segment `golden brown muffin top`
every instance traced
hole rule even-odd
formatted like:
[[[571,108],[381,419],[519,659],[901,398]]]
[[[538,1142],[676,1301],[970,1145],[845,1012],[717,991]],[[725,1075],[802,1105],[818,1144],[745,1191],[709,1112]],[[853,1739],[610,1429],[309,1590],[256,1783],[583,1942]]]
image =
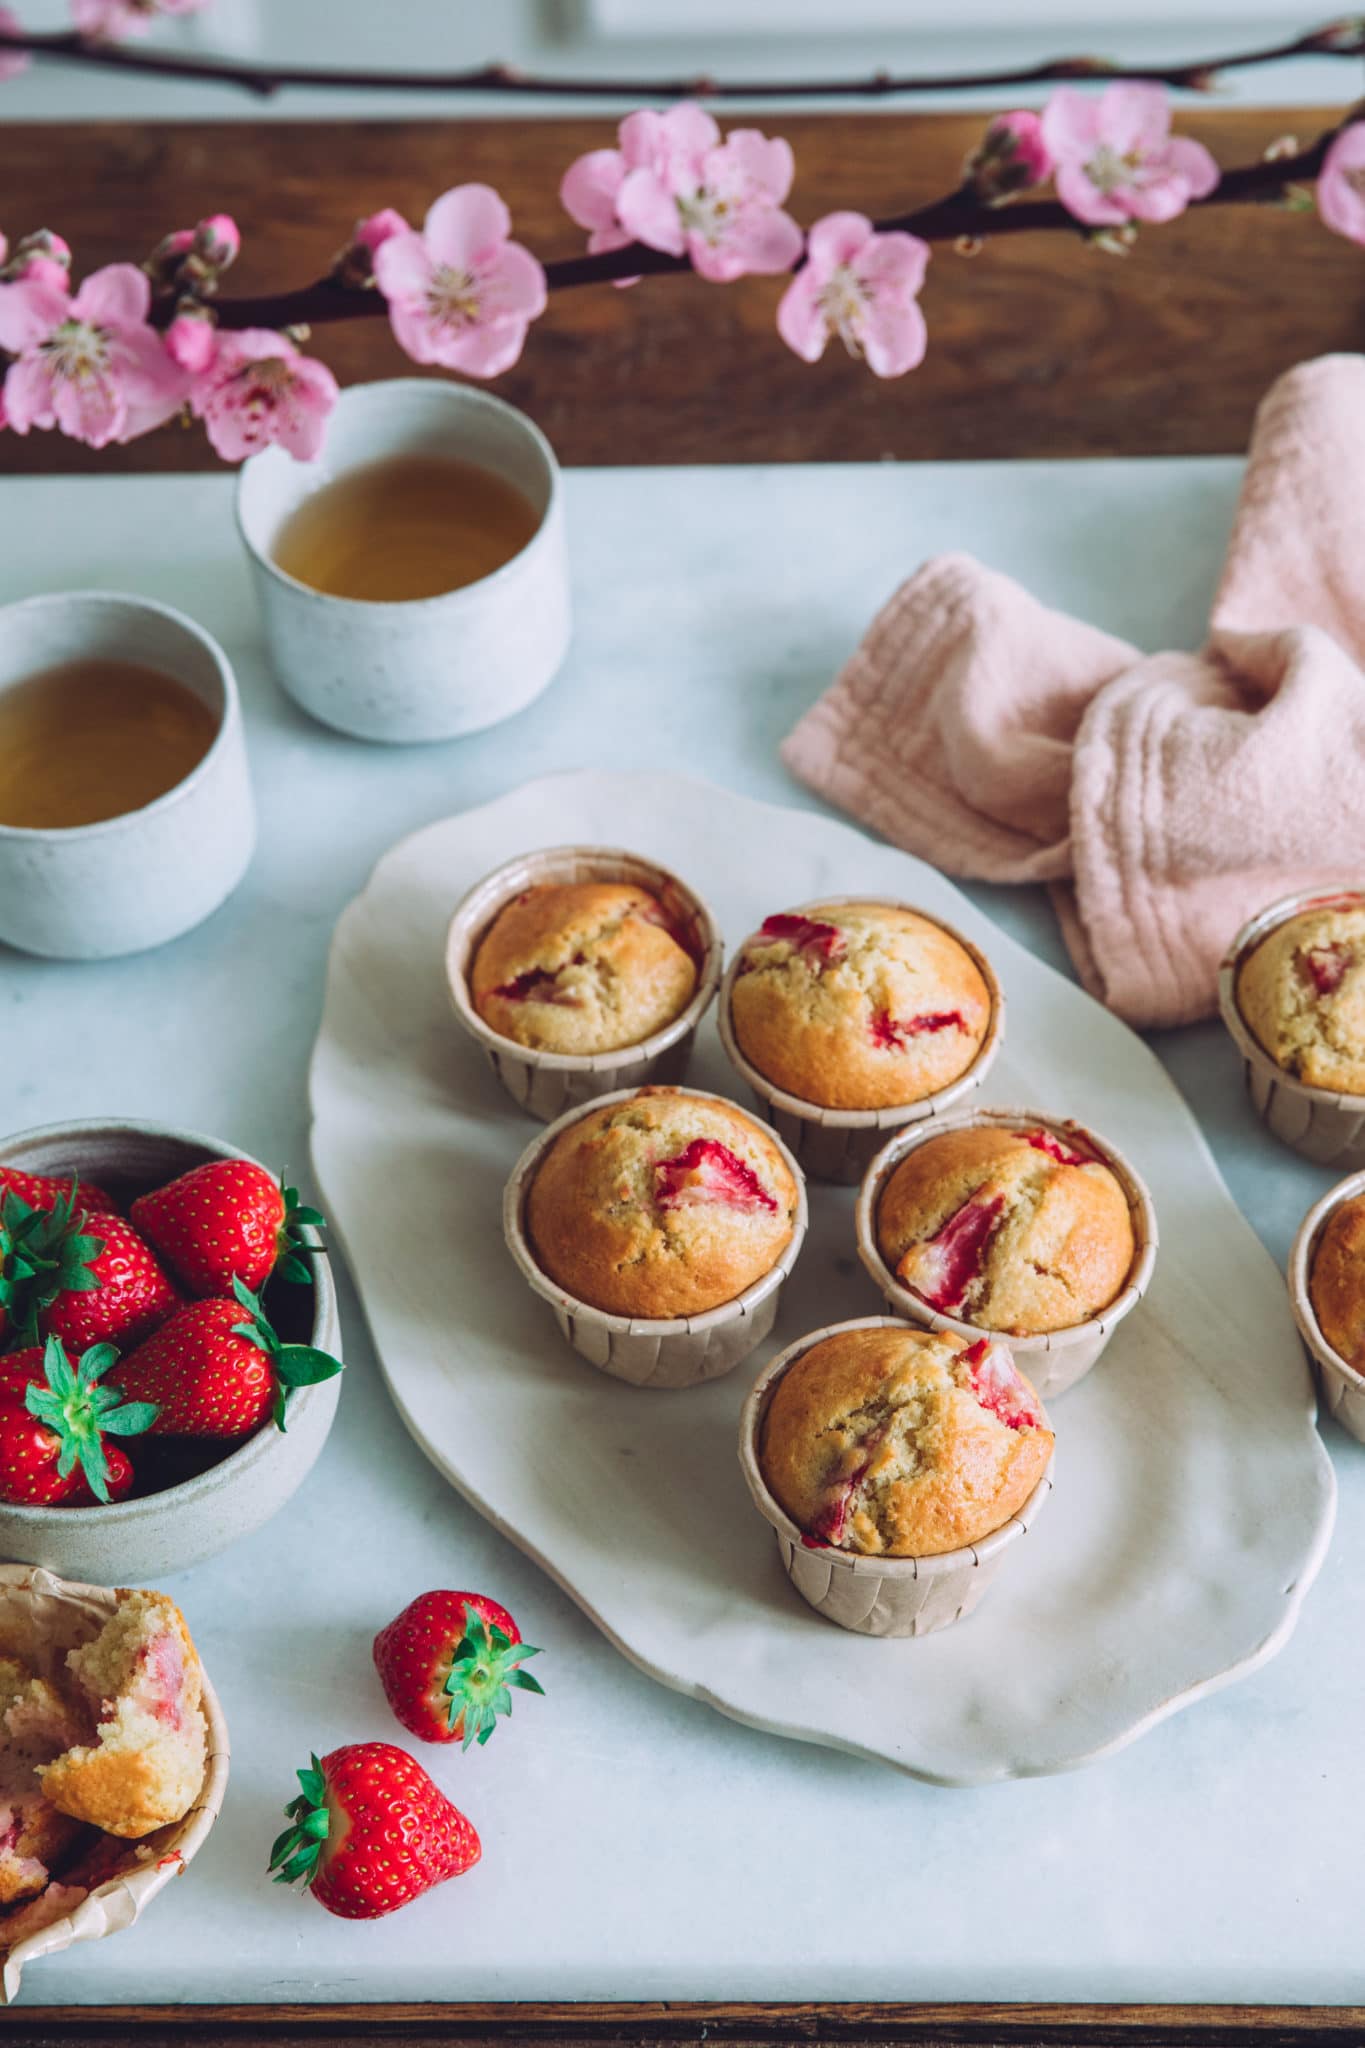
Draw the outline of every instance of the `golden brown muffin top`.
[[[1309,1279],[1309,1297],[1322,1334],[1332,1349],[1354,1369],[1365,1374],[1365,1195],[1358,1195],[1341,1202],[1330,1215],[1315,1248]]]
[[[955,1334],[886,1326],[836,1331],[798,1358],[779,1379],[763,1418],[757,1458],[768,1488],[790,1517],[816,1542],[864,1554],[904,1557],[940,1554],[982,1540],[1021,1509],[1042,1476],[1052,1453],[1053,1436],[1040,1400],[1003,1345],[983,1338],[971,1346]]]
[[[530,1049],[577,1055],[607,1052],[637,1044],[672,1022],[692,999],[699,971],[657,899],[643,888],[610,882],[538,885],[520,893],[501,909],[478,945],[468,979],[474,1007],[490,1028]]]
[[[1353,899],[1331,899],[1289,918],[1272,929],[1244,959],[1236,976],[1236,1003],[1249,1030],[1270,1057],[1288,1073],[1307,1084],[1340,1093],[1365,1094],[1365,902]]]
[[[930,919],[891,905],[852,901],[770,916],[745,943],[730,995],[731,1020],[738,1047],[755,1068],[783,1091],[819,1106],[847,1110],[893,1107],[917,1101],[957,1080],[975,1061],[992,1017],[990,991],[974,960],[957,939]]]
[[[533,1179],[526,1205],[527,1232],[539,1265],[568,1294],[610,1314],[667,1320],[702,1313],[734,1298],[768,1272],[791,1241],[798,1207],[797,1185],[773,1139],[755,1120],[731,1103],[665,1088],[643,1088],[626,1102],[590,1110],[560,1134],[544,1157]]]
[[[1025,1132],[988,1125],[946,1131],[913,1148],[890,1175],[881,1193],[874,1224],[879,1251],[889,1268],[931,1308],[986,1329],[1022,1336],[1061,1330],[1087,1320],[1108,1306],[1126,1285],[1136,1249],[1128,1198],[1112,1169],[1041,1127]]]

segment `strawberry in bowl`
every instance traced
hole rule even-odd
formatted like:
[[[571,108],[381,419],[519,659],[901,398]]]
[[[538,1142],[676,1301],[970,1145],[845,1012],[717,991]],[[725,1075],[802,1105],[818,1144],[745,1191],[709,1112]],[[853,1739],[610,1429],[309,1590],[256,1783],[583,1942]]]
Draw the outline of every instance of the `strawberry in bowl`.
[[[96,1384],[119,1389],[125,1402],[157,1412],[137,1436],[105,1442],[110,1503],[68,1497],[49,1505],[0,1499],[0,1542],[9,1558],[48,1566],[66,1577],[106,1584],[148,1579],[195,1563],[264,1523],[288,1499],[318,1456],[334,1418],[340,1383],[340,1333],[335,1291],[312,1211],[263,1167],[216,1140],[145,1124],[90,1121],[29,1132],[0,1144],[0,1419],[35,1364],[30,1354],[51,1335],[59,1337],[73,1371],[93,1344],[112,1343],[121,1355]],[[193,1175],[212,1165],[212,1186],[240,1196],[242,1215],[205,1219]]]

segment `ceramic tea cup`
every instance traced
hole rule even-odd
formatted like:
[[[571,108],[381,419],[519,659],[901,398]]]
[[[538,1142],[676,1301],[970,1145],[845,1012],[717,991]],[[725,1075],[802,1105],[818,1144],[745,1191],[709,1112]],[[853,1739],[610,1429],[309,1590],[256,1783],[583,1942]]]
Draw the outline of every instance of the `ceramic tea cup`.
[[[341,393],[318,461],[301,464],[274,446],[244,464],[237,488],[237,517],[261,608],[270,660],[285,691],[319,721],[358,737],[391,742],[438,741],[482,729],[515,714],[541,693],[561,666],[570,638],[569,582],[560,472],[553,451],[539,429],[519,411],[484,391],[434,380],[398,379],[349,387]],[[474,582],[432,597],[392,602],[345,598],[317,591],[284,571],[273,556],[286,522],[311,493],[365,465],[411,456],[456,458],[491,471],[526,497],[540,522],[527,544],[500,568]]]
[[[46,671],[91,658],[137,664],[162,671],[194,693],[211,710],[217,730],[206,752],[182,780],[143,807],[86,825],[43,828],[0,826],[0,940],[32,953],[65,959],[107,958],[152,948],[193,928],[215,911],[242,879],[255,847],[255,820],[236,679],[224,652],[210,636],[181,612],[147,599],[97,590],[35,596],[0,608],[0,693]]]

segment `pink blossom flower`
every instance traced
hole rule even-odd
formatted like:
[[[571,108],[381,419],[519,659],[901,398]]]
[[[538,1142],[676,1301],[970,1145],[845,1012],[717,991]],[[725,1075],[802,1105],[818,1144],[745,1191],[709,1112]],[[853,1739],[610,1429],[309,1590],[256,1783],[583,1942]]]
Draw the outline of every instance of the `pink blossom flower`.
[[[269,330],[250,329],[220,333],[211,370],[193,384],[191,408],[204,422],[212,446],[223,459],[234,462],[255,454],[273,441],[301,460],[313,460],[322,445],[327,420],[338,398],[336,379],[325,365],[303,355],[286,336]]]
[[[72,13],[76,28],[82,35],[110,40],[141,36],[147,32],[159,16],[189,15],[209,4],[209,0],[72,0]]]
[[[497,376],[518,360],[530,323],[547,304],[544,268],[525,248],[510,239],[510,212],[497,192],[483,184],[466,184],[444,193],[429,209],[421,233],[411,229],[386,237],[374,252],[375,280],[388,302],[391,325],[401,347],[417,362],[436,363],[480,377]]]
[[[24,72],[29,66],[31,60],[26,53],[10,50],[0,50],[0,83]],[[23,25],[15,13],[7,6],[0,5],[0,31],[12,35],[22,35]]]
[[[813,224],[807,239],[807,260],[785,292],[778,309],[777,324],[782,338],[804,361],[813,362],[820,358],[831,335],[840,338],[851,355],[864,357],[876,376],[900,376],[924,359],[928,334],[917,300],[931,253],[926,243],[907,232],[877,232],[865,215],[836,211]]]
[[[1056,187],[1060,200],[1077,219],[1094,226],[1120,225],[1131,219],[1154,223],[1166,222],[1182,214],[1191,200],[1204,198],[1218,185],[1220,172],[1208,149],[1191,139],[1170,136],[1170,102],[1163,86],[1115,82],[1094,99],[1068,86],[1055,90],[1042,115],[1042,136],[1056,163]]]
[[[686,255],[699,273],[714,282],[727,282],[747,274],[778,274],[793,267],[802,250],[802,230],[782,209],[795,173],[790,144],[755,130],[735,130],[723,141],[715,121],[699,107],[685,103],[661,114],[645,110],[631,115],[620,126],[622,173],[614,198],[616,224],[627,237],[676,256]],[[590,183],[598,189],[597,212],[616,172],[600,162],[573,182],[573,198],[586,208]]]
[[[202,376],[214,365],[217,353],[217,330],[213,315],[196,300],[182,300],[164,336],[164,345],[172,360],[192,376]]]
[[[964,177],[980,200],[997,205],[1016,193],[1040,185],[1052,174],[1053,160],[1045,140],[1040,116],[1030,110],[1020,110],[995,116],[988,125],[982,140],[964,166]]]
[[[114,264],[92,273],[72,298],[46,275],[23,277],[6,291],[21,295],[18,307],[7,301],[19,340],[18,358],[7,372],[4,390],[9,424],[19,433],[55,427],[95,448],[146,433],[174,415],[187,395],[188,381],[147,322],[151,290],[144,272],[130,264]],[[0,333],[0,344],[15,346]]]
[[[1332,230],[1358,243],[1365,243],[1365,123],[1355,122],[1341,131],[1330,145],[1317,182],[1317,205],[1322,220]]]

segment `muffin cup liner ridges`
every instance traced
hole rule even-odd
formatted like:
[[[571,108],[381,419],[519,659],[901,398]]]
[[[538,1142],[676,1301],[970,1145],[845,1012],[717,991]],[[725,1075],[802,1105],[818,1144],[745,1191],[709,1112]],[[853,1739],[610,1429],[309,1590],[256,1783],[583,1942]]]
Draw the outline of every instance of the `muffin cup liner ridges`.
[[[1349,889],[1330,891],[1315,889],[1278,899],[1241,928],[1220,965],[1218,985],[1219,1008],[1225,1025],[1242,1055],[1247,1089],[1260,1118],[1276,1137],[1306,1158],[1323,1165],[1365,1166],[1365,1095],[1343,1094],[1309,1085],[1284,1070],[1256,1040],[1239,1010],[1235,985],[1244,958],[1278,925],[1305,910],[1317,907],[1358,907],[1365,899],[1365,892]]]
[[[23,1970],[29,1964],[81,1942],[101,1939],[131,1925],[194,1857],[219,1814],[226,1790],[230,1755],[228,1733],[217,1697],[205,1674],[202,1703],[208,1730],[206,1770],[201,1792],[185,1817],[137,1842],[128,1841],[126,1865],[115,1875],[104,1879],[66,1915],[4,1950],[6,1922],[0,1918],[0,1951],[4,1949],[2,2003],[11,2004],[18,1994]],[[27,1661],[43,1676],[53,1676],[66,1650],[91,1637],[115,1609],[115,1594],[109,1589],[66,1581],[38,1567],[0,1565],[0,1646]]]
[[[992,1009],[985,1037],[970,1068],[954,1082],[912,1103],[871,1110],[840,1111],[787,1094],[752,1065],[738,1045],[731,1020],[731,993],[745,956],[742,945],[731,962],[722,984],[717,1019],[720,1036],[728,1057],[757,1100],[764,1115],[795,1154],[809,1178],[839,1184],[857,1183],[892,1131],[945,1114],[981,1087],[1003,1040],[1005,1005],[1003,993],[990,962],[980,950],[957,929],[915,904],[887,898],[844,896],[816,900],[793,906],[793,913],[814,916],[855,900],[913,912],[940,927],[968,953],[988,986]]]
[[[702,1314],[669,1320],[623,1317],[602,1311],[566,1293],[538,1265],[525,1225],[525,1204],[537,1169],[551,1146],[585,1111],[579,1106],[559,1118],[523,1151],[504,1190],[503,1229],[510,1252],[529,1286],[550,1304],[561,1332],[573,1349],[605,1373],[641,1388],[678,1390],[717,1378],[732,1370],[769,1334],[777,1314],[782,1284],[796,1263],[808,1226],[807,1196],[800,1167],[780,1139],[774,1139],[798,1188],[793,1237],[771,1269],[740,1295]],[[630,1100],[637,1091],[627,1088],[588,1104],[594,1110]],[[678,1093],[735,1107],[723,1098],[698,1090],[679,1088]]]
[[[798,1592],[823,1617],[850,1631],[866,1635],[902,1637],[924,1635],[950,1626],[975,1609],[1005,1557],[1033,1525],[1052,1491],[1053,1460],[1021,1508],[999,1528],[970,1546],[926,1557],[867,1556],[810,1543],[768,1490],[759,1462],[758,1449],[766,1407],[782,1374],[810,1349],[832,1335],[866,1328],[905,1327],[901,1318],[867,1317],[828,1326],[801,1337],[763,1369],[740,1412],[739,1459],[755,1505],[774,1530],[783,1567]]]
[[[1316,1376],[1326,1409],[1356,1439],[1365,1443],[1365,1375],[1350,1365],[1330,1346],[1319,1324],[1310,1296],[1311,1274],[1319,1240],[1333,1213],[1343,1202],[1365,1192],[1365,1169],[1340,1181],[1307,1212],[1292,1244],[1287,1269],[1287,1283],[1295,1322],[1315,1368]]]
[[[859,1257],[893,1315],[925,1329],[949,1330],[973,1342],[984,1336],[999,1337],[1008,1347],[1044,1402],[1052,1401],[1087,1374],[1103,1352],[1119,1322],[1139,1303],[1149,1286],[1158,1244],[1157,1220],[1150,1193],[1140,1175],[1112,1145],[1076,1122],[1025,1109],[988,1109],[947,1118],[929,1128],[914,1128],[897,1134],[873,1160],[862,1183],[855,1213]],[[917,1146],[949,1130],[984,1127],[1024,1130],[1045,1128],[1067,1145],[1107,1165],[1119,1180],[1128,1201],[1136,1249],[1123,1291],[1097,1315],[1063,1330],[1025,1336],[995,1332],[933,1309],[903,1285],[883,1259],[877,1241],[876,1219],[884,1187],[900,1163]]]
[[[723,946],[719,927],[708,904],[672,872],[628,850],[568,845],[518,855],[482,879],[459,903],[448,930],[446,969],[450,998],[457,1019],[482,1048],[504,1088],[523,1109],[546,1122],[611,1092],[652,1083],[672,1084],[685,1075],[697,1026],[716,993],[721,977]],[[637,1044],[600,1054],[570,1055],[529,1049],[492,1030],[473,1006],[467,977],[480,941],[504,905],[530,886],[616,881],[644,888],[659,900],[697,962],[697,985],[687,1006],[668,1024]]]

